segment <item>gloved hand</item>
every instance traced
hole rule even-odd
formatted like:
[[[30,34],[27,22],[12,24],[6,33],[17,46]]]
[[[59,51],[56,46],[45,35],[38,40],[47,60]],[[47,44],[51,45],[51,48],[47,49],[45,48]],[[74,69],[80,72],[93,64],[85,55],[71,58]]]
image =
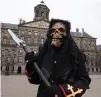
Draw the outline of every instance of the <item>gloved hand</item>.
[[[28,72],[32,72],[34,68],[33,65],[34,59],[35,61],[34,56],[34,52],[33,51],[31,52],[26,53],[25,57],[26,65],[26,69]]]
[[[34,59],[34,51],[26,53],[25,57],[25,61],[29,60],[27,61],[32,60]]]
[[[53,86],[47,87],[47,92],[53,97],[55,97],[55,95],[58,95],[58,97],[64,97],[64,96],[61,90],[58,86],[54,85],[51,85]]]

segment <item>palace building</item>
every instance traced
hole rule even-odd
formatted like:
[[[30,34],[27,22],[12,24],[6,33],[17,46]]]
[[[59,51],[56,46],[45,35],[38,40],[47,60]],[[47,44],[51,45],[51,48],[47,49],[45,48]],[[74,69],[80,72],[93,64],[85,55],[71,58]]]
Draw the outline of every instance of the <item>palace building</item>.
[[[6,75],[11,74],[24,74],[25,68],[25,64],[24,59],[25,53],[22,48],[17,46],[17,45],[11,37],[8,32],[8,29],[10,29],[21,39],[25,41],[28,46],[29,50],[33,50],[36,52],[37,52],[38,46],[43,44],[45,40],[47,31],[48,30],[49,22],[49,15],[50,9],[45,5],[43,1],[41,1],[34,9],[35,15],[32,21],[27,22],[24,20],[20,19],[19,24],[1,23],[0,22],[1,36],[1,73]],[[77,44],[80,49],[85,53],[88,61],[87,68],[90,74],[101,74],[101,45],[97,46],[96,43],[96,39],[98,39],[91,36],[87,33],[85,32],[83,28],[82,29],[81,33],[78,28],[77,28],[75,32],[70,31],[73,38]]]

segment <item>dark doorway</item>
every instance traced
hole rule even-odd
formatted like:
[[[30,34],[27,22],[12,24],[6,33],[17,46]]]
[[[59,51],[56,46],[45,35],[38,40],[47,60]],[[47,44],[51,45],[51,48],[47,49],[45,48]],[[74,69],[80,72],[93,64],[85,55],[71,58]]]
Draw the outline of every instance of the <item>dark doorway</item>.
[[[2,71],[2,65],[1,67],[1,73]]]
[[[21,74],[21,66],[18,67],[18,72],[16,73]]]
[[[96,68],[96,72],[98,72],[98,68]]]
[[[9,75],[9,66],[6,66],[5,71],[5,75]]]
[[[5,71],[9,71],[9,66],[7,66],[5,70]]]
[[[14,70],[14,65],[12,68],[12,73]]]
[[[14,66],[12,66],[11,72],[13,75],[14,71]]]

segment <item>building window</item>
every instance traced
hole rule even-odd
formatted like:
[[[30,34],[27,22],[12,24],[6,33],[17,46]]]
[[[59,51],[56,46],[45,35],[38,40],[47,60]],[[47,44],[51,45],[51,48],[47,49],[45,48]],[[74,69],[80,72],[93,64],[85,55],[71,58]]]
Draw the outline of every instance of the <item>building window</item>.
[[[24,31],[22,29],[21,34],[24,34]]]
[[[13,44],[15,44],[14,40],[11,39],[10,42],[11,46]]]
[[[21,37],[22,40],[24,40],[24,37]]]
[[[98,68],[96,68],[96,72],[98,72]]]
[[[2,65],[1,67],[1,72],[2,70]]]
[[[19,57],[18,60],[19,62],[23,62],[23,58],[21,57]]]
[[[12,68],[12,73],[14,70],[14,65]]]
[[[3,39],[3,44],[7,44],[7,39]]]
[[[91,64],[93,67],[93,60],[91,58]]]
[[[34,41],[35,44],[39,43],[38,42],[37,38],[35,38]]]
[[[5,55],[5,50],[1,50],[1,56],[4,57]]]
[[[23,49],[19,49],[19,52],[20,54],[23,53]]]
[[[45,43],[44,42],[44,39],[41,39],[41,44]]]
[[[31,35],[32,34],[31,31],[28,31],[28,35]]]
[[[5,55],[6,57],[9,51],[7,50],[9,49],[5,49],[4,51],[5,53]]]
[[[6,37],[9,35],[6,33],[3,35]]]
[[[34,35],[37,36],[38,36],[38,31],[34,31]]]
[[[44,12],[42,11],[41,13],[41,17],[44,18]]]
[[[92,72],[94,72],[94,68],[92,68]]]
[[[31,38],[28,38],[28,44],[32,43],[31,42]]]
[[[43,36],[45,34],[41,33],[40,36]]]
[[[39,33],[35,32],[35,36],[39,35],[37,34]]]
[[[10,64],[11,59],[12,58],[9,58],[7,59]]]

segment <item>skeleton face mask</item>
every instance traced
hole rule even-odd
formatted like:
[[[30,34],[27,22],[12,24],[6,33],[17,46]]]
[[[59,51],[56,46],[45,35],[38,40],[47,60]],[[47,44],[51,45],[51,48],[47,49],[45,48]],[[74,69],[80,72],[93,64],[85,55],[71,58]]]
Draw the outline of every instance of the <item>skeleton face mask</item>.
[[[66,36],[66,28],[64,24],[59,22],[58,22],[54,24],[51,29],[51,34],[52,40],[51,45],[55,46],[56,47],[60,47],[60,46],[62,43],[63,37]]]

